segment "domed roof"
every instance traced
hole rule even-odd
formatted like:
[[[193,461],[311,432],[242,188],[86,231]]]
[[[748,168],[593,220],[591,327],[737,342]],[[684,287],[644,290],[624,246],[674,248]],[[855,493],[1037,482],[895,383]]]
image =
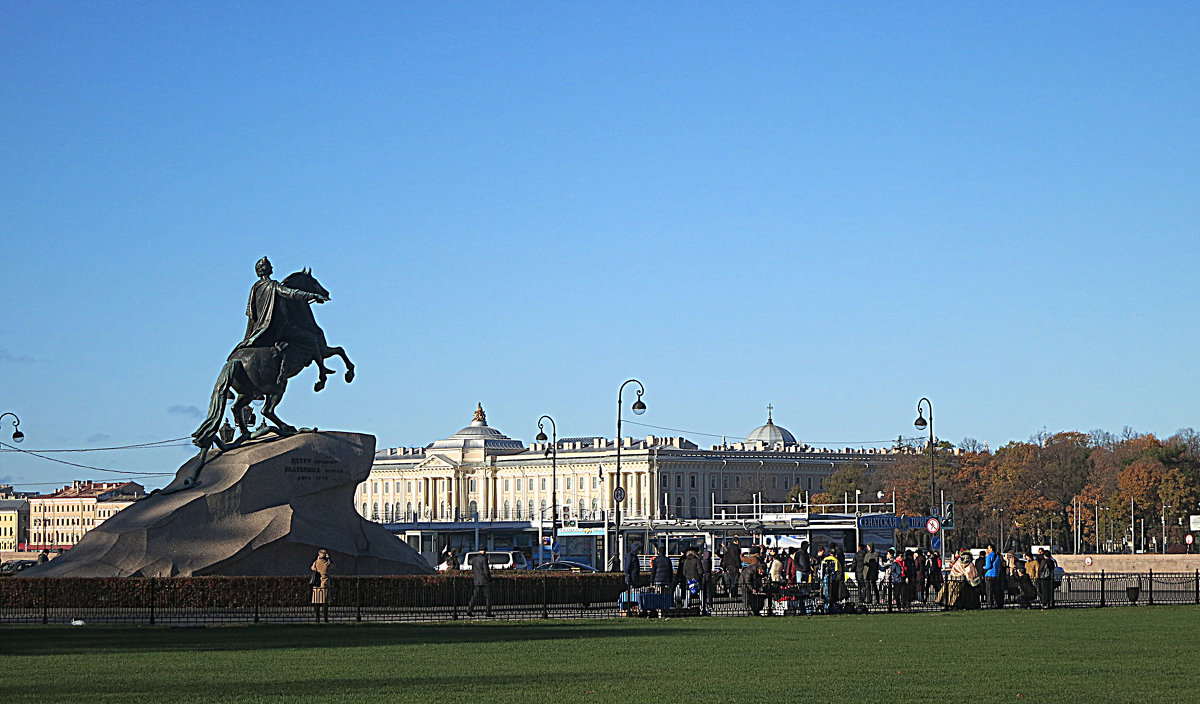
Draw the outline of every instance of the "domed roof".
[[[511,452],[525,451],[525,447],[523,441],[511,439],[498,430],[487,425],[485,413],[480,403],[476,409],[474,419],[469,426],[463,428],[450,437],[432,443],[429,447],[429,451],[476,448],[482,448],[488,451]]]
[[[771,413],[773,407],[768,404],[768,418],[765,424],[753,430],[746,438],[746,443],[751,443],[761,441],[768,445],[774,445],[780,443],[787,445],[798,444],[792,433],[785,428],[774,424]]]

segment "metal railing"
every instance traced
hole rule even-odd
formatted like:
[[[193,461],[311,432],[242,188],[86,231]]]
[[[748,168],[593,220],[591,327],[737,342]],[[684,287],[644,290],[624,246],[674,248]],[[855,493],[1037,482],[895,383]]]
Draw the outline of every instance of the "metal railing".
[[[0,579],[0,623],[61,624],[73,622],[174,624],[311,622],[327,614],[314,608],[307,579],[299,577],[232,577],[224,578],[143,578],[109,579],[16,578]],[[467,618],[467,609],[475,589],[470,574],[411,577],[332,577],[328,593],[327,620],[340,622],[383,621],[447,621]],[[491,618],[511,620],[605,618],[621,616],[617,598],[626,591],[620,574],[549,575],[527,572],[493,578]],[[1200,573],[1107,573],[1066,575],[1054,592],[1054,606],[1068,608],[1179,604],[1200,605]],[[883,585],[877,593],[862,592],[852,583],[835,596],[818,582],[782,590],[762,600],[763,611],[776,614],[848,612],[887,613],[943,610],[931,593],[902,594],[898,586]],[[726,590],[718,574],[707,610],[718,617],[744,615],[748,612],[741,599]],[[1004,608],[1020,607],[1019,590],[1006,589]],[[692,598],[693,607],[676,615],[699,614],[702,598]],[[483,617],[487,608],[481,599],[474,617]],[[683,605],[683,595],[675,589],[676,604]]]

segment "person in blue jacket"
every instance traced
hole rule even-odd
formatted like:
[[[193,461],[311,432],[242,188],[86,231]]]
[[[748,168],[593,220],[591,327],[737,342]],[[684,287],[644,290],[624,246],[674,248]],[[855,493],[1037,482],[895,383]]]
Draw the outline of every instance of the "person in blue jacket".
[[[1002,581],[1003,563],[1000,555],[997,551],[994,544],[989,543],[986,547],[986,553],[984,563],[984,579],[989,608],[1003,608],[1004,598]]]

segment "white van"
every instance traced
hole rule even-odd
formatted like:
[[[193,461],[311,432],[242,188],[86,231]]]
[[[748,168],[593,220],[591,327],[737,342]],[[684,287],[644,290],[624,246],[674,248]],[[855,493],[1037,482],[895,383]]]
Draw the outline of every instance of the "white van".
[[[488,564],[492,570],[503,570],[507,569],[522,570],[531,569],[524,554],[519,551],[487,551]],[[471,558],[480,553],[472,551],[465,554],[462,559],[461,570],[471,571]]]

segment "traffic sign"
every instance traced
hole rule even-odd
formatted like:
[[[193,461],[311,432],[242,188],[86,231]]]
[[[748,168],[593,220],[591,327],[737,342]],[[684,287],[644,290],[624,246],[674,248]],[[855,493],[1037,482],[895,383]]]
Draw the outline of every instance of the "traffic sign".
[[[1194,538],[1192,534],[1187,534],[1185,538],[1185,540],[1186,544],[1191,545],[1193,544],[1194,540]]]
[[[927,520],[925,525],[926,529],[929,533],[934,534],[938,533],[941,527],[940,521],[936,517],[932,517]]]
[[[930,515],[934,517],[941,517],[941,508],[935,505],[930,508],[931,510]]]
[[[954,528],[954,501],[946,501],[942,517],[942,528],[948,530]]]
[[[613,496],[614,500],[619,503],[624,501],[626,497],[626,492],[624,487],[616,487],[614,491]]]
[[[942,545],[942,539],[938,536],[934,535],[931,539],[930,546],[932,550],[940,552]]]
[[[1089,566],[1088,567],[1092,566],[1093,562],[1093,558],[1089,556],[1086,556],[1084,562],[1085,566]]]

